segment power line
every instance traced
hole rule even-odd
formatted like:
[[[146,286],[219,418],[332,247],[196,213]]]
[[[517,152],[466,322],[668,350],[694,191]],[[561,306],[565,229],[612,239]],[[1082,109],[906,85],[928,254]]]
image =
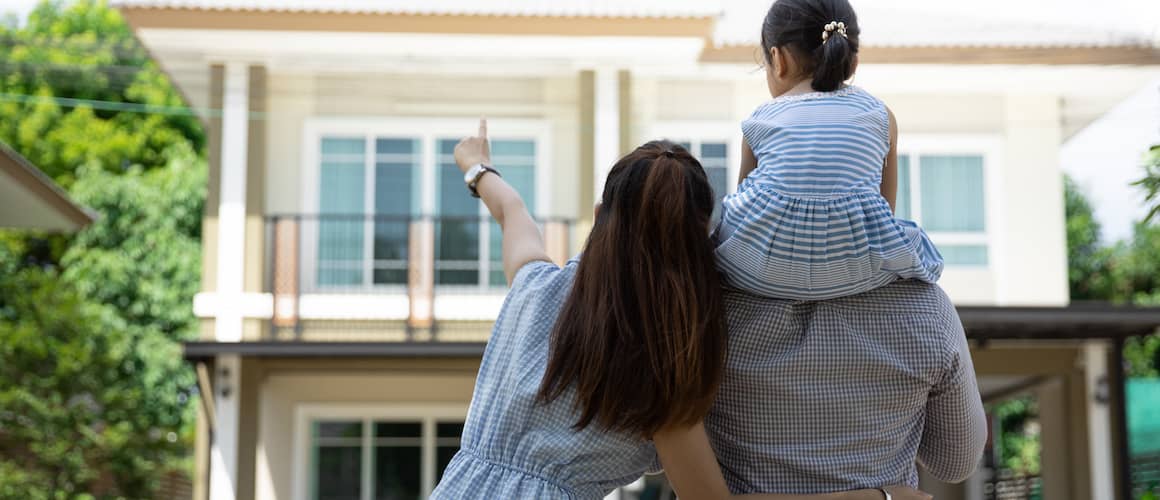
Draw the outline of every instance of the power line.
[[[96,109],[112,111],[175,116],[199,116],[199,111],[208,116],[214,117],[221,116],[221,109],[196,108],[181,106],[166,106],[137,103],[106,101],[87,99],[8,93],[0,93],[0,102],[13,102],[25,104],[40,104],[51,103],[66,107],[80,107],[84,106]],[[250,112],[250,118],[264,119],[266,113]]]

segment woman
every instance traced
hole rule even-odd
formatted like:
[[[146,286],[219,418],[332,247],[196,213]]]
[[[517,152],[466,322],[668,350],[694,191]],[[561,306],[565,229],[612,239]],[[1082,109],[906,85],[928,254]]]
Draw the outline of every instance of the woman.
[[[549,262],[539,230],[518,195],[490,165],[484,121],[477,136],[461,141],[454,154],[472,194],[482,199],[503,230],[503,264],[511,288],[485,352],[458,454],[448,466],[432,498],[525,498],[598,499],[655,468],[657,454],[682,499],[722,498],[730,496],[701,423],[719,387],[725,347],[721,291],[708,234],[714,198],[703,168],[688,152],[672,143],[653,141],[622,158],[610,171],[581,262],[575,258],[561,268]],[[816,496],[757,495],[772,500],[827,498],[838,499],[929,498],[907,487],[884,490],[870,489]]]

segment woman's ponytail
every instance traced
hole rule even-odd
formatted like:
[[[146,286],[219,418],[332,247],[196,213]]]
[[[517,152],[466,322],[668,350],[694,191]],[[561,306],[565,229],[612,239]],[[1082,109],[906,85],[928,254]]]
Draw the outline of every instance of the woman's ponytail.
[[[666,426],[695,424],[709,411],[722,375],[726,343],[723,320],[722,291],[708,230],[715,199],[702,165],[683,148],[668,141],[653,141],[624,156],[609,173],[596,219],[578,267],[572,289],[561,310],[553,330],[549,358],[539,392],[540,401],[552,401],[574,390],[574,404],[579,416],[576,427],[592,425],[647,437]]]

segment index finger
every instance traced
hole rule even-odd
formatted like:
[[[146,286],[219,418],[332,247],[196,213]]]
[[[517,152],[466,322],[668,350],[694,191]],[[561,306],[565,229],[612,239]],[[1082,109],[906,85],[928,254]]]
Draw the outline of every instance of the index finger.
[[[486,118],[481,118],[480,120],[478,133],[479,137],[486,138],[487,136],[487,123]]]

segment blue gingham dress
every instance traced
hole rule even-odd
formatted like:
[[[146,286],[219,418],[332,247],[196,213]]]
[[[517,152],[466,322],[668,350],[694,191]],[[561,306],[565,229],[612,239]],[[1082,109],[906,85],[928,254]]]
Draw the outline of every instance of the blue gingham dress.
[[[658,470],[655,449],[651,442],[633,436],[603,430],[595,425],[578,431],[572,428],[578,416],[572,411],[573,395],[571,391],[548,405],[537,404],[536,397],[548,359],[549,337],[559,312],[572,286],[578,261],[574,258],[562,268],[547,262],[531,262],[519,270],[497,320],[483,357],[461,441],[461,448],[446,469],[431,499],[601,499],[616,488],[629,484],[646,472]]]
[[[890,142],[888,111],[882,102],[859,88],[850,86],[834,91],[779,97],[759,107],[742,125],[742,131],[757,160],[757,166],[740,185],[737,192],[724,198],[721,222],[716,232],[718,261],[730,286],[767,297],[818,300],[851,295],[882,286],[900,277],[936,282],[944,266],[940,255],[921,228],[910,221],[896,219],[880,191],[882,171]]]

